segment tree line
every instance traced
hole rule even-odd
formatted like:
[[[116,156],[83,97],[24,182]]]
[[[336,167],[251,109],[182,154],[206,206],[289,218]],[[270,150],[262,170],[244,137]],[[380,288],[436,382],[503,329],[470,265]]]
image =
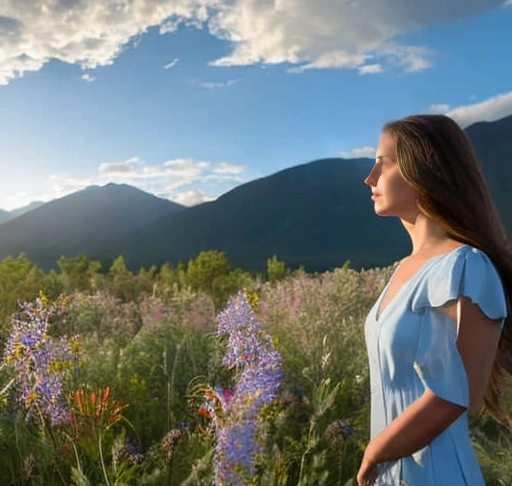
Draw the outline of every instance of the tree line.
[[[137,301],[143,296],[153,295],[168,299],[187,287],[193,291],[205,293],[211,297],[217,309],[221,308],[230,296],[240,289],[251,286],[255,280],[266,281],[278,281],[293,273],[275,254],[267,259],[266,273],[254,275],[242,269],[232,267],[225,253],[217,250],[202,251],[187,262],[179,262],[174,266],[169,263],[165,263],[159,267],[154,265],[148,268],[141,267],[136,273],[128,269],[122,254],[114,259],[109,268],[105,268],[98,260],[90,259],[84,254],[73,256],[61,255],[57,261],[57,268],[46,272],[32,262],[22,253],[16,257],[9,256],[0,261],[0,338],[5,339],[10,316],[19,308],[19,302],[31,301],[42,291],[48,298],[55,299],[60,295],[76,292],[91,293],[104,292],[124,302]]]

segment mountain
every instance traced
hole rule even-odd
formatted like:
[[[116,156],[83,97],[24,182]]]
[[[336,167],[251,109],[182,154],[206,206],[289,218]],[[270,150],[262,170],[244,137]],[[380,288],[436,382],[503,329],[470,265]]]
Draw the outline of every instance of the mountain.
[[[512,115],[494,122],[479,122],[468,127],[466,131],[472,141],[480,160],[491,192],[504,222],[509,238],[512,238]]]
[[[261,270],[265,268],[267,258],[275,253],[292,268],[303,264],[309,271],[321,271],[338,266],[349,259],[355,268],[387,265],[401,257],[409,249],[409,240],[397,218],[379,218],[374,214],[368,188],[362,184],[375,161],[368,159],[347,160],[339,159],[325,159],[294,167],[238,187],[213,202],[194,207],[177,214],[170,215],[144,228],[144,232],[135,234],[125,241],[113,240],[113,246],[107,251],[122,253],[128,265],[134,268],[151,263],[186,261],[202,250],[213,249],[225,251],[233,265],[253,270]],[[467,131],[482,162],[484,172],[508,233],[512,236],[512,138],[512,116],[495,122],[479,123],[469,127]]]
[[[368,159],[347,160],[339,159],[323,159],[288,169],[238,187],[214,201],[196,206],[176,214],[169,215],[146,226],[143,231],[132,235],[126,240],[114,239],[109,250],[111,255],[122,253],[128,266],[134,268],[151,263],[186,261],[202,250],[211,249],[225,251],[232,265],[252,270],[265,269],[267,259],[275,253],[291,267],[303,265],[310,271],[319,271],[342,265],[348,258],[356,265],[373,266],[398,258],[406,243],[401,225],[397,220],[380,218],[374,215],[369,189],[364,187],[363,181],[374,163]]]
[[[381,218],[374,214],[369,189],[362,183],[375,161],[368,159],[348,160],[333,158],[319,160],[296,166],[242,185],[211,202],[188,208],[160,199],[128,186],[93,187],[47,204],[0,225],[0,258],[24,251],[30,259],[44,268],[52,267],[61,254],[70,256],[82,253],[108,263],[122,253],[129,268],[133,270],[155,264],[185,262],[203,250],[215,249],[225,251],[232,265],[250,270],[264,271],[267,259],[274,253],[290,267],[304,266],[309,271],[322,271],[341,265],[348,259],[355,268],[389,265],[408,251],[409,243],[405,232],[397,218]],[[512,116],[498,121],[472,125],[467,130],[482,163],[483,169],[508,232],[512,236],[512,137]]]
[[[9,212],[4,210],[0,209],[0,224],[1,224],[10,219],[10,217],[11,217]]]
[[[9,219],[12,219],[35,209],[41,206],[46,203],[40,201],[33,201],[27,205],[20,208],[15,209],[9,212]]]
[[[41,201],[34,201],[29,204],[25,206],[9,211],[7,211],[0,209],[0,224],[33,210],[45,204]]]
[[[0,225],[0,258],[10,255],[15,256],[22,252],[32,261],[44,268],[54,267],[57,260],[61,254],[72,256],[80,253],[89,254],[91,246],[104,246],[113,238],[121,238],[168,214],[183,210],[183,206],[149,194],[127,185],[108,184],[102,187],[92,186],[62,198],[47,203]]]

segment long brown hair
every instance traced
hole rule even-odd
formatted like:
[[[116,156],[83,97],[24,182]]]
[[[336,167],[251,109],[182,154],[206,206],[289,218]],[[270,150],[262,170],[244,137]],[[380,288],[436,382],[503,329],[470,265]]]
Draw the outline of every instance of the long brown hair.
[[[499,421],[509,424],[509,419],[502,406],[500,398],[503,382],[512,376],[512,321],[510,299],[512,292],[512,251],[504,227],[489,191],[475,152],[467,135],[451,118],[441,115],[416,115],[387,123],[383,128],[383,132],[389,133],[396,139],[397,151],[397,164],[402,175],[418,192],[418,205],[420,210],[439,225],[454,239],[482,250],[494,263],[500,275],[507,299],[507,313],[488,387],[484,399],[486,409]]]

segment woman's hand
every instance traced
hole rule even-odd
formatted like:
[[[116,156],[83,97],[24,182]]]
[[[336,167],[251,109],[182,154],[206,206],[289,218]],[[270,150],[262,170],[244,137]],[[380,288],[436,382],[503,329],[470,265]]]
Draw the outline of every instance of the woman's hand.
[[[371,486],[377,478],[377,465],[373,463],[364,455],[359,470],[357,474],[357,486]]]

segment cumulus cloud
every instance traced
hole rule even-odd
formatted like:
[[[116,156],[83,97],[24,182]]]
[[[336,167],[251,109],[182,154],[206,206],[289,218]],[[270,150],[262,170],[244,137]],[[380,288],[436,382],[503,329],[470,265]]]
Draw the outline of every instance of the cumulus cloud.
[[[196,160],[189,158],[179,158],[167,160],[160,164],[149,165],[139,157],[133,157],[124,161],[116,162],[106,162],[99,165],[97,173],[78,177],[67,174],[53,174],[50,178],[47,189],[41,190],[42,183],[38,183],[38,198],[47,201],[65,196],[93,185],[104,185],[108,183],[128,184],[147,192],[173,201],[188,206],[214,200],[222,194],[247,181],[243,174],[247,170],[244,166],[227,162],[216,162]],[[23,205],[8,201],[7,207],[18,207]],[[22,197],[17,197],[16,201],[22,201]]]
[[[107,162],[99,165],[97,174],[78,178],[63,174],[52,176],[52,191],[55,199],[92,185],[103,185],[110,182],[129,184],[146,191],[188,206],[213,200],[221,194],[244,182],[243,172],[247,169],[243,166],[226,162],[217,162],[195,160],[191,158],[178,158],[169,160],[157,165],[147,164],[138,157],[133,157],[125,161],[117,162]]]
[[[175,192],[171,191],[167,193],[163,192],[160,196],[171,200],[176,203],[181,204],[185,206],[194,206],[206,202],[212,201],[217,198],[206,194],[203,190],[197,189],[180,192]]]
[[[409,73],[418,72],[431,67],[433,63],[432,59],[435,57],[435,53],[427,48],[419,46],[405,46],[392,43],[384,46],[381,49],[381,53],[386,59],[389,64],[403,68],[404,71]]]
[[[4,84],[27,71],[38,70],[51,59],[78,65],[85,69],[111,64],[121,52],[139,39],[150,27],[158,27],[161,34],[175,32],[183,24],[208,29],[211,35],[229,42],[233,49],[225,56],[211,62],[216,66],[289,63],[294,73],[309,69],[340,68],[359,69],[363,74],[377,68],[363,68],[371,58],[370,65],[397,66],[407,71],[419,71],[432,65],[432,53],[420,46],[402,45],[395,40],[401,35],[438,23],[457,21],[504,5],[503,0],[482,0],[413,2],[409,0],[314,0],[176,0],[65,0],[44,3],[15,0],[3,0],[0,18],[0,83]]]
[[[221,162],[213,169],[213,173],[218,174],[226,174],[237,175],[241,173],[245,170],[244,166],[240,165],[231,164],[226,162]]]
[[[494,121],[512,114],[512,91],[494,96],[482,101],[456,107],[451,107],[447,104],[437,104],[431,105],[428,111],[432,113],[446,114],[456,121],[464,128],[474,123],[481,121]]]
[[[368,64],[360,66],[357,68],[358,72],[360,75],[373,74],[377,74],[383,72],[383,68],[381,64],[377,63],[375,64]]]
[[[89,82],[93,82],[96,78],[92,76],[88,73],[86,73],[82,75],[81,78],[82,79],[85,81]]]
[[[441,103],[431,105],[427,111],[428,113],[439,114],[444,114],[453,118],[463,129],[474,123],[485,121],[491,122],[512,115],[512,91],[486,99],[480,102],[456,107]],[[376,149],[371,146],[362,146],[364,147],[355,148],[350,151],[343,151],[339,153],[339,156],[346,159],[367,157],[373,159],[375,156]]]
[[[347,159],[356,158],[368,158],[375,159],[376,148],[371,146],[362,146],[364,147],[355,148],[350,151],[344,151],[340,152],[340,156]]]
[[[11,79],[28,71],[38,70],[52,58],[68,63],[80,65],[84,69],[93,69],[98,66],[112,64],[116,58],[129,43],[134,41],[151,27],[160,26],[163,32],[169,32],[184,22],[191,22],[198,25],[208,19],[208,8],[216,4],[217,0],[75,0],[45,2],[32,2],[16,0],[3,0],[0,18],[0,44],[2,48],[0,59],[0,83],[5,84]]]
[[[215,60],[212,64],[224,66],[263,63],[273,64],[286,62],[294,65],[293,72],[299,72],[308,69],[334,67],[357,68],[365,64],[370,55],[378,62],[394,64],[408,71],[418,71],[431,66],[431,53],[420,46],[401,45],[395,41],[398,36],[438,23],[444,23],[459,20],[499,6],[503,0],[471,0],[463,2],[447,2],[440,0],[425,2],[412,2],[408,0],[352,0],[344,2],[337,0],[274,0],[238,0],[229,5],[224,5],[208,23],[211,32],[218,37],[228,40],[234,45],[233,51],[223,58]]]
[[[480,102],[451,109],[445,113],[456,121],[464,128],[476,122],[483,121],[494,121],[512,114],[512,91],[498,95]]]

